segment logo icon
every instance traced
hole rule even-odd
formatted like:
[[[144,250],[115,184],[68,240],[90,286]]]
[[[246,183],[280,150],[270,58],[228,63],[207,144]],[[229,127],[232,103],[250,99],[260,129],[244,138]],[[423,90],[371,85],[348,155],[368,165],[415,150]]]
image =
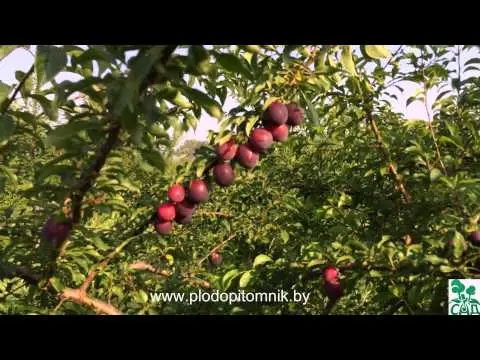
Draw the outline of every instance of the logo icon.
[[[480,280],[476,279],[449,279],[448,313],[450,315],[480,315]]]

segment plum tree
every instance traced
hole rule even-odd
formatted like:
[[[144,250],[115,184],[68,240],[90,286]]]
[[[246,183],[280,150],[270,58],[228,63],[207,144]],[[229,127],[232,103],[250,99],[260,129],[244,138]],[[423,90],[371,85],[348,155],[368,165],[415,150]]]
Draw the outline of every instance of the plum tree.
[[[248,144],[243,144],[239,146],[239,147],[237,155],[237,158],[240,165],[247,169],[251,169],[255,167],[257,165],[259,158],[259,154],[254,151]]]
[[[252,132],[249,138],[248,143],[252,149],[259,153],[265,153],[272,146],[273,142],[273,137],[271,133],[267,130],[263,128],[255,128]]]
[[[214,166],[213,172],[216,183],[221,186],[226,186],[230,185],[234,182],[235,178],[235,173],[232,167],[229,163],[221,163]]]
[[[458,276],[478,277],[479,248],[465,243],[479,244],[474,232],[463,237],[461,231],[476,228],[480,217],[478,183],[480,172],[473,159],[479,157],[479,88],[473,70],[480,56],[467,63],[464,53],[475,49],[469,46],[403,46],[392,52],[382,45],[362,45],[359,52],[347,45],[232,46],[226,45],[108,45],[62,46],[40,45],[35,48],[30,71],[17,71],[15,85],[1,83],[0,102],[0,313],[204,314],[316,314],[326,312],[325,303],[336,303],[332,311],[339,314],[424,313],[446,313],[446,279]],[[150,292],[189,292],[199,287],[228,292],[240,289],[257,292],[281,289],[314,292],[307,304],[200,304],[162,303],[157,306],[148,301]],[[388,102],[402,93],[404,80],[416,82],[422,93],[407,100],[424,102],[428,93],[429,122],[408,120]],[[187,133],[198,127],[206,115],[219,124],[204,137],[179,148]],[[234,187],[208,189],[214,177],[218,184],[233,182],[228,176],[237,163],[249,171],[238,171]],[[69,245],[51,253],[38,244],[41,233],[57,246]],[[63,211],[70,227],[57,218],[46,226],[44,218]],[[58,73],[74,74],[82,80],[58,82]],[[207,261],[213,264],[220,251],[229,261],[214,269]],[[453,91],[445,90],[431,101],[432,87],[450,89],[453,82]],[[159,207],[168,195],[169,205],[159,214]],[[11,46],[0,46],[0,53],[7,54]],[[225,112],[231,99],[238,103]],[[398,69],[405,62],[410,69]]]

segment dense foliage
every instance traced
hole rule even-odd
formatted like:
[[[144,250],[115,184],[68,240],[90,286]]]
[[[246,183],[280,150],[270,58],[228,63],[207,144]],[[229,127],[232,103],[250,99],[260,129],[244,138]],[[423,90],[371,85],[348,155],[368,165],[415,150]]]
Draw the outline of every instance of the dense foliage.
[[[16,73],[17,85],[0,84],[0,313],[63,314],[108,313],[141,314],[379,314],[446,313],[447,278],[480,278],[480,239],[468,234],[478,230],[480,186],[480,125],[479,121],[480,81],[470,73],[477,70],[480,58],[464,61],[461,55],[474,49],[469,46],[400,46],[392,53],[384,46],[196,46],[64,46],[37,46],[31,71]],[[298,103],[306,111],[303,125],[290,128],[287,142],[273,144],[254,169],[245,169],[233,160],[236,176],[233,185],[222,187],[213,182],[211,167],[217,156],[215,146],[231,140],[244,144],[254,129],[262,126],[261,116],[272,102]],[[167,200],[167,191],[173,183],[186,184],[196,178],[205,178],[210,185],[209,200],[198,207],[191,224],[175,225],[168,235],[160,236],[153,227],[157,206]],[[151,293],[221,291],[275,292],[282,290],[310,293],[308,304],[291,303],[152,302]],[[408,120],[391,108],[406,81],[418,84],[420,91],[406,102],[425,101],[429,120]],[[184,133],[197,127],[200,117],[208,115],[220,121],[219,131],[211,132],[206,142],[178,143]],[[44,236],[47,219],[72,222],[68,239],[57,247]],[[344,295],[337,301],[329,300],[322,273],[327,265],[338,267]],[[54,81],[59,72],[76,73],[79,81]],[[223,109],[228,98],[234,98],[239,104],[225,114]],[[208,259],[212,251],[222,255],[216,266]],[[426,101],[431,90],[439,94],[432,105]],[[17,47],[1,46],[0,58]]]

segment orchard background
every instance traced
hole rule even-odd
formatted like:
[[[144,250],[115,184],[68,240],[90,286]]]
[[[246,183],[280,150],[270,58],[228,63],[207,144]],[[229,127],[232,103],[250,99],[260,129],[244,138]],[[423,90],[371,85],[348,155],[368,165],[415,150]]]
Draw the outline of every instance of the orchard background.
[[[446,314],[448,278],[480,278],[480,235],[477,231],[480,214],[480,130],[479,115],[480,93],[478,46],[364,46],[328,45],[102,46],[0,46],[0,69],[15,51],[30,53],[32,66],[15,72],[11,84],[0,82],[0,314]],[[269,145],[253,168],[244,168],[237,157],[227,161],[235,171],[234,183],[220,187],[214,168],[219,159],[217,148],[227,143],[251,144],[253,134],[265,125],[264,114],[274,104],[296,104],[305,111],[301,125],[288,127],[288,140]],[[307,304],[291,303],[152,303],[150,293],[190,291],[275,292],[280,290],[312,293]],[[167,192],[174,183],[187,189],[195,178],[208,184],[208,200],[198,204],[190,223],[176,223],[166,235],[158,234],[158,205],[168,202]],[[408,118],[399,103],[425,108],[424,119]],[[192,136],[207,120],[216,124],[203,139]],[[414,86],[416,91],[405,96],[405,89]]]

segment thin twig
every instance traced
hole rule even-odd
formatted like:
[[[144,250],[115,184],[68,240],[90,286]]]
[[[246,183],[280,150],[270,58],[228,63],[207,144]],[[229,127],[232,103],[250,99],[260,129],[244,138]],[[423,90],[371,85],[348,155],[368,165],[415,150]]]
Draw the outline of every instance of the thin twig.
[[[398,173],[396,168],[390,158],[390,155],[387,148],[385,146],[380,132],[376,124],[376,122],[371,113],[368,114],[369,119],[368,119],[372,129],[376,137],[378,145],[382,148],[389,164],[388,165],[389,171],[394,177],[398,187],[399,191],[403,194],[405,198],[405,202],[408,203],[412,202],[412,197],[406,188],[405,184],[403,182],[401,177]]]
[[[224,247],[226,243],[227,243],[236,237],[236,235],[231,235],[231,236],[221,243],[213,248],[206,256],[199,261],[198,265],[200,265],[206,260],[207,260],[210,255],[211,254],[216,251]]]
[[[5,114],[8,109],[15,99],[15,98],[21,89],[24,85],[27,79],[33,74],[34,70],[34,65],[32,65],[28,72],[27,72],[23,78],[16,87],[11,97],[9,98],[2,104],[0,113],[1,115]]]
[[[172,273],[166,270],[163,270],[157,269],[151,265],[145,262],[141,261],[133,263],[128,267],[133,270],[143,270],[148,272],[166,277],[168,277],[172,276]]]
[[[61,298],[60,302],[57,305],[52,312],[52,314],[56,314],[56,313],[60,308],[66,300],[67,299]]]
[[[137,270],[143,270],[158,275],[168,278],[174,274],[166,270],[157,269],[151,265],[142,261],[138,261],[140,262],[132,263],[129,267],[130,269]],[[189,283],[193,285],[198,286],[205,288],[210,288],[211,286],[209,282],[189,275],[184,275],[182,280],[186,283]]]
[[[141,234],[138,234],[131,237],[124,241],[118,246],[110,253],[106,257],[106,258],[92,268],[89,272],[86,279],[82,284],[79,289],[85,292],[96,276],[107,266],[110,261],[124,249],[127,245]]]

